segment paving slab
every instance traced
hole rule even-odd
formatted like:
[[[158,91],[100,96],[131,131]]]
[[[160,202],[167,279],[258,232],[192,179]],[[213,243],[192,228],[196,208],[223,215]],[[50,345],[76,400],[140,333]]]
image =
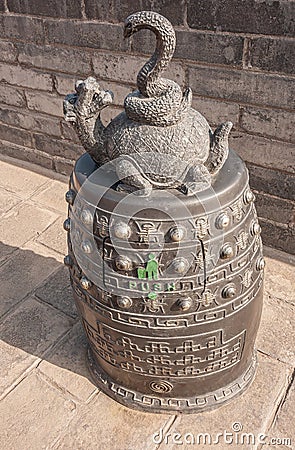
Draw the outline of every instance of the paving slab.
[[[39,192],[32,197],[33,201],[38,203],[47,208],[55,210],[61,213],[66,217],[67,215],[67,208],[68,206],[65,200],[65,194],[68,189],[68,184],[56,180],[52,180],[46,187],[43,191]]]
[[[1,218],[0,227],[0,233],[2,244],[7,245],[1,249],[1,256],[2,258],[10,254],[15,247],[19,247],[31,239],[38,236],[40,234],[51,224],[57,219],[58,215],[53,212],[42,209],[29,203],[22,203],[21,205],[13,208],[9,211]]]
[[[173,421],[173,416],[144,413],[125,408],[124,406],[120,405],[100,392],[96,398],[86,407],[79,410],[75,418],[53,448],[56,449],[79,449],[96,450],[101,449],[124,450],[151,450],[157,448],[152,439],[153,434],[160,428],[164,428]]]
[[[2,449],[17,450],[22,450],[26,449],[35,450],[46,449],[53,440],[56,439],[61,432],[68,424],[75,414],[75,406],[74,402],[64,398],[60,393],[45,382],[36,375],[32,374],[21,382],[0,404],[1,427],[0,430],[0,444]]]
[[[272,296],[277,298],[291,303],[295,305],[295,267],[293,264],[281,261],[277,259],[266,257],[266,261],[265,276],[264,286],[265,292]]]
[[[44,186],[49,182],[48,178],[44,176],[31,171],[27,169],[22,168],[0,160],[0,185],[8,191],[18,194],[21,198],[27,198],[35,192],[42,186]]]
[[[63,223],[66,217],[67,216],[57,219],[53,224],[48,227],[48,229],[37,238],[37,242],[41,243],[47,247],[48,247],[63,255],[67,255],[67,233],[63,227]]]
[[[1,375],[0,380],[0,384],[1,394],[12,385],[15,380],[37,359],[42,357],[45,351],[56,342],[72,327],[72,320],[63,314],[44,304],[32,298],[29,298],[20,304],[20,306],[7,316],[0,325],[0,333],[1,337],[0,346],[1,361],[0,370]]]
[[[277,441],[277,445],[273,444],[271,448],[277,450],[278,448],[283,449],[281,448],[295,449],[295,406],[295,382],[293,381],[290,389],[279,411],[275,421],[273,425],[268,434],[270,438],[279,439],[286,443],[285,447]],[[285,439],[290,439],[290,442],[283,441]]]
[[[58,271],[53,274],[50,278],[35,291],[35,294],[38,298],[60,310],[71,317],[76,318],[77,316],[77,311],[75,303],[73,297],[72,289],[70,283],[69,272],[67,267],[61,267]]]
[[[44,251],[44,247],[39,247],[33,243],[29,243],[25,246],[15,251],[11,258],[6,261],[0,268],[1,301],[0,304],[0,316],[7,312],[13,306],[27,295],[43,281],[50,276],[50,274],[59,268],[61,264],[56,258],[54,254],[48,250]]]
[[[198,414],[182,415],[178,418],[169,431],[170,435],[164,439],[158,450],[169,450],[179,448],[190,449],[195,447],[188,442],[185,441],[193,438],[187,433],[191,433],[198,449],[207,450],[210,448],[208,435],[206,443],[204,443],[205,436],[199,435],[202,433],[209,433],[212,440],[212,448],[219,450],[253,450],[257,448],[257,443],[247,443],[246,436],[241,444],[242,433],[253,433],[256,439],[260,432],[266,434],[269,426],[272,421],[274,412],[283,397],[291,378],[292,369],[284,364],[266,356],[260,354],[258,370],[254,381],[244,394],[235,400],[224,406],[210,412]],[[228,439],[233,438],[233,443],[227,443],[223,438],[225,432],[232,433],[232,436],[228,436]],[[174,433],[180,433],[180,437],[174,439],[178,439],[178,443],[172,441]],[[161,435],[157,435],[156,441],[160,441]],[[182,446],[179,442],[181,438],[183,442]],[[222,434],[218,438],[218,433]],[[233,429],[237,430],[236,434]]]
[[[5,213],[22,201],[22,200],[19,196],[8,191],[3,188],[0,187],[0,215],[4,214]]]
[[[294,331],[295,315],[295,306],[282,300],[272,297],[265,293],[262,317],[258,333],[256,344],[258,349],[269,355],[295,367],[295,335]]]
[[[38,369],[46,376],[50,383],[58,386],[63,391],[70,394],[75,399],[82,402],[86,402],[97,389],[91,380],[86,364],[87,341],[81,325],[78,323],[50,354],[46,356],[46,359],[39,365]]]

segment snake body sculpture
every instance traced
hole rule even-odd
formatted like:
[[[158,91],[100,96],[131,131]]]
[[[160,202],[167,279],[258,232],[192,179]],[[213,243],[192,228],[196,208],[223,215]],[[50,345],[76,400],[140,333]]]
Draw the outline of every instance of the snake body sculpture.
[[[133,190],[140,195],[148,196],[153,189],[177,188],[190,195],[207,188],[226,160],[228,153],[228,136],[232,126],[231,122],[223,123],[213,132],[205,118],[191,107],[192,94],[189,87],[182,93],[180,86],[175,82],[162,77],[162,73],[167,67],[173,55],[175,47],[175,33],[169,21],[159,14],[149,11],[144,11],[130,15],[125,21],[124,34],[128,38],[141,29],[149,29],[156,34],[156,51],[139,72],[137,78],[138,89],[127,96],[124,103],[125,111],[118,115],[106,126],[102,123],[100,116],[102,110],[112,102],[113,96],[110,91],[102,89],[95,78],[90,77],[76,83],[76,93],[68,95],[64,102],[65,118],[73,124],[84,147],[99,166],[111,161],[119,180],[124,182],[118,185],[118,189]]]
[[[176,82],[161,77],[162,72],[166,69],[174,53],[176,42],[174,29],[168,20],[159,14],[149,11],[143,11],[132,15],[127,18],[125,22],[125,37],[129,37],[140,30],[144,28],[152,30],[156,36],[156,48],[154,53],[149,60],[138,73],[137,80],[138,90],[129,94],[126,98],[124,105],[127,116],[131,119],[143,123],[159,126],[167,126],[177,123],[183,116],[191,104],[192,96],[189,87],[183,94],[181,88]]]

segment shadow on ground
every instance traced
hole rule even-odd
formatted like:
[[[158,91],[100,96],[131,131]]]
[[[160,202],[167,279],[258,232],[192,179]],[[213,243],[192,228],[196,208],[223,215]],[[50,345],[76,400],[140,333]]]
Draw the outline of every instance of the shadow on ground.
[[[3,364],[8,363],[9,370],[16,370],[20,362],[30,355],[45,360],[40,363],[40,371],[46,362],[78,374],[91,380],[86,361],[87,342],[76,308],[71,289],[68,270],[62,263],[51,257],[45,257],[30,250],[13,247],[1,243],[0,248],[2,261],[0,261],[0,282],[2,286],[0,314],[0,339],[11,347],[7,351],[9,356]]]

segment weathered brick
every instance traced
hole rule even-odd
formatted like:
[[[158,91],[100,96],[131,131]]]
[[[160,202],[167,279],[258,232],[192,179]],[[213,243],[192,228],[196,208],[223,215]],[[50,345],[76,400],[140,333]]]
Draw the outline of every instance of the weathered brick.
[[[141,54],[145,54],[150,55],[154,52],[156,44],[156,38],[154,33],[150,30],[146,29],[143,29],[139,31],[141,32],[136,33],[136,35],[132,36],[130,40],[131,46],[131,50],[134,52]]]
[[[230,65],[242,65],[243,45],[243,39],[239,36],[229,36],[216,33],[212,34],[197,32],[178,31],[176,35],[177,41],[176,50],[174,56],[180,58],[187,58],[196,61]]]
[[[78,18],[82,18],[81,5],[80,0],[49,0],[45,1],[35,0],[26,1],[12,0],[8,0],[8,5],[9,11],[12,12],[21,14],[38,15],[61,18],[59,17]]]
[[[90,56],[85,51],[81,51],[74,49],[59,48],[46,45],[47,46],[39,46],[32,44],[18,44],[19,56],[18,61],[27,65],[31,65],[38,68],[61,71],[61,72],[78,73],[87,73],[91,71],[90,60]]]
[[[62,117],[63,113],[63,99],[54,94],[46,94],[36,91],[26,91],[25,95],[26,95],[28,107],[35,111],[41,112],[60,117]]]
[[[111,22],[117,22],[124,21],[127,17],[129,15],[134,12],[144,10],[152,10],[161,14],[168,18],[169,21],[174,25],[184,25],[184,0],[173,0],[168,2],[164,0],[128,0],[123,2],[119,0],[104,1],[90,0],[85,0],[85,8],[86,16],[90,19],[94,19]]]
[[[193,28],[223,31],[253,33],[261,34],[284,35],[293,35],[295,30],[294,25],[295,2],[291,1],[273,1],[241,0],[218,1],[212,0],[199,0],[197,4],[194,0],[189,0],[188,5],[188,25]]]
[[[294,173],[295,171],[295,145],[264,138],[259,136],[248,135],[240,132],[232,132],[230,135],[230,145],[245,161],[265,167],[273,169],[283,170]]]
[[[146,58],[142,57],[126,55],[105,54],[101,53],[102,54],[96,54],[93,58],[94,71],[98,77],[129,83],[136,83],[136,79],[138,71],[146,63]],[[185,77],[185,74],[182,65],[176,62],[172,62],[168,68],[169,78],[173,79],[183,86]]]
[[[243,70],[233,70],[210,67],[196,67],[189,67],[189,83],[195,93],[199,95],[213,97],[245,103],[250,103],[291,109],[295,107],[295,88],[294,79],[277,75],[259,74]]]
[[[1,61],[8,62],[12,62],[16,61],[18,52],[14,44],[10,42],[4,41],[0,41],[0,57]]]
[[[218,101],[215,99],[205,98],[193,96],[192,106],[203,115],[208,121],[212,125],[219,125],[225,121],[231,121],[235,126],[238,121],[239,112],[239,108],[238,104],[220,101]]]
[[[256,199],[256,203],[255,203],[259,217],[262,217],[283,224],[287,224],[295,226],[295,203],[289,200],[282,199],[278,197],[269,195],[268,194],[255,192]]]
[[[122,2],[118,0],[111,0],[107,1],[99,0],[85,0],[85,12],[88,19],[95,19],[100,21],[111,22],[119,22],[123,20],[130,14],[135,11],[142,10],[142,0],[129,0]]]
[[[47,37],[48,43],[57,43],[80,47],[86,47],[109,50],[124,51],[128,50],[129,44],[127,40],[123,38],[123,26],[103,23],[82,21],[66,21],[68,20],[58,21],[46,20],[45,25],[47,33]]]
[[[60,122],[58,119],[50,117],[51,116],[41,115],[38,111],[38,114],[35,114],[30,111],[24,109],[20,110],[8,108],[0,104],[0,121],[10,125],[29,130],[36,131],[46,134],[57,136],[61,136]]]
[[[52,157],[48,156],[48,154],[37,150],[19,145],[6,141],[0,141],[1,149],[1,153],[8,156],[24,161],[37,164],[48,169],[53,169],[53,164]]]
[[[250,56],[250,63],[252,67],[267,71],[278,72],[283,72],[293,74],[295,71],[294,59],[295,61],[295,43],[293,39],[279,39],[262,37],[264,38],[251,39]]]
[[[295,227],[291,227],[284,225],[278,224],[261,218],[260,223],[262,230],[262,240],[265,245],[279,249],[287,253],[295,254]]]
[[[2,83],[0,83],[0,94],[1,102],[8,105],[23,107],[26,105],[25,96],[23,91],[14,86],[10,86],[6,84]]]
[[[26,42],[34,42],[38,44],[44,43],[44,32],[43,23],[41,19],[18,15],[2,15],[0,18],[0,29],[1,37],[4,38],[14,40],[18,40]]]
[[[112,120],[119,114],[123,111],[123,108],[115,107],[109,107],[107,108],[106,108],[102,111],[101,116],[102,123],[106,126],[108,125],[111,120]]]
[[[1,80],[11,84],[21,86],[23,87],[36,88],[41,90],[50,91],[52,90],[52,81],[50,75],[33,70],[14,65],[4,64],[6,63],[0,63],[0,74]]]
[[[8,126],[0,123],[0,139],[4,140],[28,147],[32,147],[33,146],[31,133],[27,131],[17,128]]]
[[[245,107],[247,106],[241,108],[241,117],[240,126],[247,132],[260,134],[264,136],[295,142],[295,118],[293,113],[281,110],[266,109],[255,107]]]
[[[170,1],[162,0],[142,0],[142,10],[151,10],[159,13],[164,16],[174,25],[185,25],[185,18],[186,0],[168,0]],[[130,12],[139,11],[138,7]]]
[[[295,175],[288,173],[281,172],[280,170],[275,170],[272,168],[267,168],[267,171],[264,167],[260,167],[254,164],[248,163],[247,164],[250,176],[250,184],[253,189],[280,197],[288,199],[295,201]]]
[[[68,176],[72,173],[74,167],[75,161],[76,160],[71,160],[59,157],[54,157],[53,163],[54,167],[54,170],[58,173]]]
[[[189,59],[194,61],[235,66],[242,66],[243,46],[243,38],[239,36],[227,35],[216,33],[209,33],[179,30],[176,30],[176,47],[174,57],[181,59]],[[150,30],[142,30],[132,38],[132,50],[139,53],[152,54],[155,48],[155,36]]]
[[[76,143],[80,143],[79,137],[78,136],[74,128],[70,123],[63,120],[61,122],[62,137],[65,139],[72,141]]]
[[[133,87],[124,85],[121,85],[117,83],[111,82],[105,82],[101,81],[101,83],[105,89],[112,91],[114,95],[114,99],[113,104],[116,106],[123,106],[125,97],[131,92],[134,90],[134,85]],[[98,81],[100,82],[99,78]]]
[[[64,158],[73,159],[77,159],[83,152],[83,147],[67,141],[55,139],[41,134],[34,134],[35,144],[37,149],[43,152],[47,153],[52,156],[61,156]]]
[[[79,76],[73,76],[61,74],[56,74],[55,77],[56,81],[55,86],[56,84],[56,89],[58,93],[65,96],[67,94],[75,92],[75,82],[77,81],[78,77]],[[84,77],[80,77],[81,79]]]

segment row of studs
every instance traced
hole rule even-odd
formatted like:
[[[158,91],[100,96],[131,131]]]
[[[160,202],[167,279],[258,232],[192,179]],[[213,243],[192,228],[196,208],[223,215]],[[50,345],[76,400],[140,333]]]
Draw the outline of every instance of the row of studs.
[[[123,222],[118,222],[120,223],[115,224],[113,230],[115,238],[116,237],[119,239],[128,239],[131,235],[131,229],[129,225]],[[180,242],[185,238],[186,234],[186,229],[181,226],[175,226],[170,229],[168,233],[171,241],[176,242]],[[223,229],[227,228],[230,223],[230,217],[227,212],[222,212],[217,218],[215,222],[216,229]],[[93,217],[90,211],[85,208],[81,213],[80,217],[82,221],[85,225],[91,225],[93,222]],[[249,188],[245,192],[243,197],[245,204],[249,204],[255,201],[255,197],[253,193]],[[66,193],[65,197],[67,202],[71,205],[73,205],[76,195],[75,191],[71,189]],[[69,229],[70,225],[69,219],[65,222],[65,226]]]

